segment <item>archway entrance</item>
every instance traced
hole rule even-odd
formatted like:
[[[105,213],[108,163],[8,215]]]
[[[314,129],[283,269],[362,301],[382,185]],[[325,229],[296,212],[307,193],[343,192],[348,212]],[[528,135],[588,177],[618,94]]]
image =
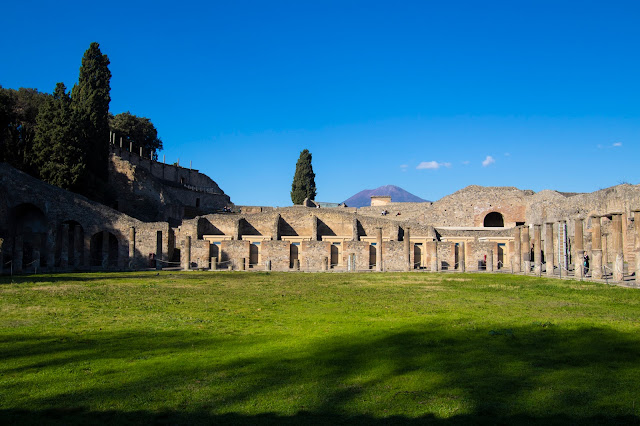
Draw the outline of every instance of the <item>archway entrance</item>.
[[[502,214],[498,212],[490,212],[485,216],[484,221],[484,227],[504,227],[504,219]]]

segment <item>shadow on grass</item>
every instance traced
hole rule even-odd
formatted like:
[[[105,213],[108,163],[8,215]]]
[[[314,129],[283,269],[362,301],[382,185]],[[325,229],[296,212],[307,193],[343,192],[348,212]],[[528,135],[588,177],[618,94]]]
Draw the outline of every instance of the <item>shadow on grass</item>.
[[[184,271],[159,271],[154,270],[150,271],[123,272],[117,271],[81,272],[46,274],[26,274],[10,276],[0,276],[0,285],[9,284],[30,284],[53,283],[89,283],[93,281],[114,281],[124,280],[128,281],[135,280],[154,279],[159,278],[163,280],[174,278],[178,278],[182,281],[191,279],[196,280],[210,279],[217,277],[224,276],[225,280],[231,280],[236,279],[241,280],[246,278],[245,274],[253,274],[252,276],[269,274],[269,272],[234,272],[218,271],[214,272]]]
[[[103,335],[43,337],[13,336],[0,339],[0,364],[21,364],[20,369],[0,367],[1,418],[5,423],[113,423],[203,424],[214,423],[253,424],[334,423],[395,424],[640,424],[637,396],[640,392],[640,337],[606,328],[563,329],[547,323],[509,329],[482,330],[453,328],[445,324],[429,323],[406,328],[319,339],[306,346],[289,349],[272,345],[260,350],[262,342],[251,340],[249,349],[232,338],[220,338],[207,334],[165,333],[107,333]],[[53,395],[30,398],[24,405],[11,408],[11,393],[21,386],[20,378],[10,387],[3,378],[69,365],[80,362],[97,363],[92,374],[105,379],[85,383],[80,375],[75,389],[55,391]],[[108,374],[121,374],[125,379],[111,383]],[[33,384],[25,380],[24,386],[47,386],[46,382]],[[229,356],[206,355],[214,349]],[[113,411],[107,407],[124,405],[128,408]]]

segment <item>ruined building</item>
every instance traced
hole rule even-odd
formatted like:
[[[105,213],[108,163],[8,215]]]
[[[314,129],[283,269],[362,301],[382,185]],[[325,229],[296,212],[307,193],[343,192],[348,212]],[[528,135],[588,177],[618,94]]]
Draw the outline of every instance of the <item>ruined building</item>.
[[[555,275],[610,277],[619,281],[633,276],[640,260],[640,186],[622,185],[587,194],[569,194],[546,190],[536,193],[515,188],[470,186],[432,203],[395,203],[384,200],[383,207],[390,213],[382,216],[380,205],[356,209],[347,207],[323,208],[300,206],[277,208],[244,206],[241,213],[221,213],[224,207],[233,206],[228,196],[208,177],[194,170],[154,161],[126,150],[113,139],[109,179],[118,189],[119,198],[116,205],[108,207],[39,181],[5,164],[0,164],[0,261],[2,273],[80,270],[128,270],[148,268],[170,268],[219,270],[338,271],[503,271]],[[591,259],[588,271],[582,267],[584,253]]]

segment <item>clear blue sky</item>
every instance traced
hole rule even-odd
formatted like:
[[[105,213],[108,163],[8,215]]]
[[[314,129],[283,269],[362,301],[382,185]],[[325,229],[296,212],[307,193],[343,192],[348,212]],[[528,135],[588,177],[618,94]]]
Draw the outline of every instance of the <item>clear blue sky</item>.
[[[76,82],[82,54],[94,40],[111,59],[111,111],[115,114],[126,111],[152,119],[164,144],[167,161],[190,165],[213,177],[236,204],[291,205],[289,192],[297,158],[305,147],[312,152],[319,201],[340,202],[361,190],[393,183],[423,198],[435,200],[471,184],[516,186],[523,189],[588,192],[625,182],[638,184],[640,151],[640,3],[611,1],[387,1],[233,1],[215,2],[30,2],[4,2],[0,30],[0,85],[6,88],[32,87],[51,93],[59,80],[70,87]]]

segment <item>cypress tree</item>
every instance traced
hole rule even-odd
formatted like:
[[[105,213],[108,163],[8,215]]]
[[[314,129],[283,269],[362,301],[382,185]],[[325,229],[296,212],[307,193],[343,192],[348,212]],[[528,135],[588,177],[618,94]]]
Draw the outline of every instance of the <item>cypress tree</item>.
[[[80,70],[78,83],[72,88],[71,103],[78,136],[79,147],[83,154],[86,166],[87,190],[92,191],[98,186],[107,181],[108,173],[109,139],[109,119],[110,85],[111,72],[108,68],[110,62],[107,56],[102,54],[98,43],[93,42],[84,54]]]
[[[302,204],[305,198],[308,198],[314,200],[316,195],[315,174],[313,171],[311,162],[312,160],[312,155],[306,148],[301,152],[297,163],[292,185],[291,196],[292,202],[297,205]]]
[[[53,96],[49,96],[41,107],[36,120],[37,129],[34,143],[32,161],[35,169],[42,180],[65,189],[72,190],[77,189],[85,168],[82,153],[78,146],[72,116],[71,99],[63,83],[57,83]]]

